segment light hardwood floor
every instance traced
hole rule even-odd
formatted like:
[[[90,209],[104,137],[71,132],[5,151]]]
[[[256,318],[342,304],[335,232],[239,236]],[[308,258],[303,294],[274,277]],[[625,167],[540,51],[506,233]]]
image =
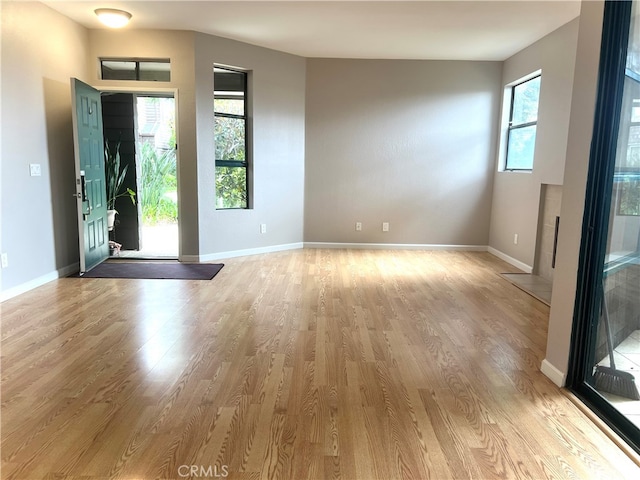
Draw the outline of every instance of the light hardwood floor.
[[[2,304],[2,479],[93,479],[220,478],[341,479],[638,479],[640,470],[539,371],[546,344],[548,307],[503,279],[498,273],[515,270],[490,254],[410,251],[316,250],[311,249],[232,259],[213,281],[78,279],[61,279]]]

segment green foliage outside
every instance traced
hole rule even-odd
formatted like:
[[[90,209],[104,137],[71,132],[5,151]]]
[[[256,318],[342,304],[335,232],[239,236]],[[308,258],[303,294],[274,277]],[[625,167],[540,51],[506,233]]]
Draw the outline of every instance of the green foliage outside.
[[[217,208],[247,208],[246,172],[246,168],[242,167],[216,167],[216,190],[217,194],[216,203]]]
[[[236,165],[230,164],[216,166],[216,208],[247,208],[247,168],[243,165],[246,160],[246,148],[245,121],[241,118],[235,118],[216,115],[215,120],[215,161],[238,162]],[[215,99],[215,112],[231,112],[236,114],[238,100]]]
[[[142,179],[140,183],[143,187],[139,196],[142,209],[143,224],[172,223],[177,222],[177,192],[176,157],[175,150],[156,150],[151,143],[142,143],[139,147]]]
[[[123,185],[129,165],[126,165],[121,170],[120,163],[120,140],[113,146],[109,141],[105,139],[104,153],[105,159],[105,174],[106,188],[107,210],[115,210],[115,203],[117,198],[125,196],[129,196],[135,206],[135,192],[129,188],[123,189]]]
[[[618,213],[619,215],[640,216],[640,180],[631,178],[624,178],[620,186],[620,196]]]

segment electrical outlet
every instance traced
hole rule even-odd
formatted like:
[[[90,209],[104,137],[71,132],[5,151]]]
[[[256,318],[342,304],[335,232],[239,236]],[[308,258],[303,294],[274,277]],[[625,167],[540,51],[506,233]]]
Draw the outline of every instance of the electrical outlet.
[[[266,224],[260,224],[260,233],[264,234],[265,233],[267,232],[267,228]]]
[[[384,232],[388,232],[389,230],[389,222],[383,222],[382,225],[382,231]]]
[[[1,256],[1,267],[3,268],[7,268],[8,266],[8,254],[6,253],[2,253]]]
[[[356,222],[355,225],[355,230],[358,231],[362,231],[362,223],[360,222]]]
[[[518,234],[516,234],[518,233],[514,234],[514,238],[513,241],[516,246],[518,243]]]

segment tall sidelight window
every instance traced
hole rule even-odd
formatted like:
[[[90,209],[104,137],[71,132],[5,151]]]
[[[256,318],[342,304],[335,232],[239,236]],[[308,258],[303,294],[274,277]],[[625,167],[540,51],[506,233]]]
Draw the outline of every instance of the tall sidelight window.
[[[237,209],[248,208],[249,204],[248,185],[248,169],[249,161],[247,151],[247,73],[242,71],[229,69],[215,66],[214,72],[215,163],[216,167],[216,209]]]
[[[507,131],[507,138],[505,170],[532,170],[533,166],[537,125],[541,76],[539,75],[511,86],[511,94],[509,120]]]

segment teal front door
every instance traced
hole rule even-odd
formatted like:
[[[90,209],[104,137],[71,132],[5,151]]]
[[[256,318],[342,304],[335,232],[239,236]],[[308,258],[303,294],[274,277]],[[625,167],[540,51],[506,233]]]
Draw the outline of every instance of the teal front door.
[[[78,211],[80,263],[80,274],[88,271],[109,257],[105,172],[103,131],[100,92],[72,77],[71,82],[72,106],[76,175],[76,192]]]

